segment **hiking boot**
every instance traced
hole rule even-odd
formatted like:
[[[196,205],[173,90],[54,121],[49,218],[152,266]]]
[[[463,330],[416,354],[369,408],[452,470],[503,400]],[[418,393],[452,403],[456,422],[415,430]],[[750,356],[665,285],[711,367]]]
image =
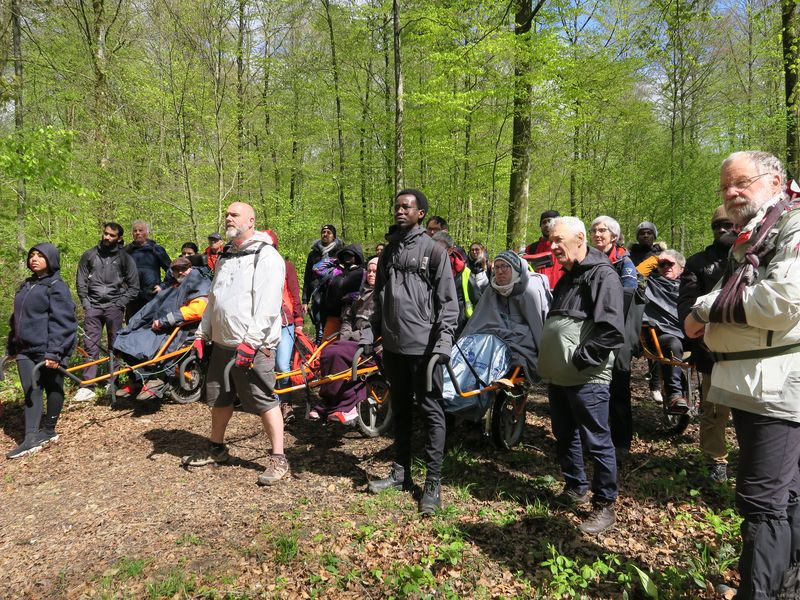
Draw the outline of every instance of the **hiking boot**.
[[[555,503],[562,506],[570,508],[589,504],[590,500],[588,491],[581,493],[574,488],[571,488],[565,485],[561,493],[556,496]]]
[[[391,472],[388,477],[383,479],[370,481],[368,484],[368,492],[376,494],[388,489],[394,489],[407,491],[413,489],[413,483],[410,476],[406,479],[404,467],[394,462]]]
[[[321,418],[319,412],[313,409],[309,411],[308,415],[308,419],[314,421],[319,421]]]
[[[596,505],[588,517],[579,524],[579,529],[586,534],[595,535],[607,530],[614,524],[616,520],[615,510],[613,504],[608,504],[604,505]]]
[[[115,396],[120,399],[138,395],[141,390],[141,386],[134,384],[126,384],[124,387],[118,388],[115,392]]]
[[[728,478],[727,473],[727,463],[714,463],[711,468],[709,476],[712,482],[717,484],[721,484],[726,482]]]
[[[143,401],[143,400],[160,399],[163,395],[163,390],[165,383],[163,380],[157,378],[149,381],[142,386],[141,390],[136,397],[136,400]]]
[[[432,515],[441,508],[441,488],[439,480],[426,480],[421,498],[420,498],[418,507],[421,515],[426,516]]]
[[[669,407],[667,413],[677,415],[682,415],[688,413],[689,407],[686,398],[679,396],[671,399]]]
[[[188,467],[199,467],[214,464],[222,464],[227,462],[230,458],[227,447],[224,447],[220,450],[210,447],[206,450],[193,455],[182,457],[182,465]]]
[[[280,406],[284,424],[288,424],[294,421],[295,417],[293,407],[287,402],[282,402]]]
[[[16,459],[39,451],[43,445],[42,437],[38,433],[26,433],[23,442],[20,444],[6,455],[7,459]]]
[[[282,479],[289,471],[289,464],[285,456],[278,456],[270,454],[267,458],[267,465],[265,470],[258,478],[258,485],[273,485]]]
[[[81,387],[71,399],[75,402],[87,402],[94,401],[97,397],[96,392],[91,388],[85,387]]]
[[[650,390],[651,398],[655,403],[662,404],[663,402],[663,396],[661,391],[656,389],[656,390]]]

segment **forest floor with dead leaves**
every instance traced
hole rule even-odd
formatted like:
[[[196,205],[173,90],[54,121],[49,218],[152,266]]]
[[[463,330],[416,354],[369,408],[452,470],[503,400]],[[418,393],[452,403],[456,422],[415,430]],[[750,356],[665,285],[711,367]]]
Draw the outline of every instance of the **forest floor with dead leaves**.
[[[432,518],[420,519],[412,495],[389,491],[374,497],[365,493],[367,478],[385,475],[391,463],[390,438],[368,439],[344,426],[323,426],[300,418],[287,428],[286,443],[292,476],[278,485],[266,488],[255,485],[269,447],[257,417],[236,412],[227,433],[232,462],[224,466],[187,470],[180,466],[181,457],[205,447],[210,420],[206,406],[129,401],[120,408],[67,403],[59,425],[60,441],[34,455],[13,461],[0,459],[0,598],[370,598],[399,597],[496,598],[574,597],[599,598],[665,598],[724,598],[733,595],[714,592],[719,583],[735,587],[739,520],[733,510],[734,482],[712,486],[697,446],[697,422],[676,438],[666,436],[660,424],[660,407],[648,399],[641,363],[634,375],[635,440],[631,454],[620,468],[616,527],[598,537],[584,536],[576,527],[582,515],[550,504],[561,488],[543,385],[531,389],[522,444],[511,451],[497,451],[475,426],[462,424],[450,431],[443,473],[443,511]],[[23,435],[23,421],[18,389],[5,382],[2,394],[6,407],[0,446],[7,453]],[[731,430],[732,459],[731,472],[735,474],[736,450]],[[305,397],[296,396],[297,413],[301,415]]]

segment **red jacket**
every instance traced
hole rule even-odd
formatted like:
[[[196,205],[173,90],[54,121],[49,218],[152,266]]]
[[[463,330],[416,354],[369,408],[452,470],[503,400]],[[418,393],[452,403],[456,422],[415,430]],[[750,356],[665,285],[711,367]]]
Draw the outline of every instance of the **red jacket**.
[[[562,276],[564,272],[561,266],[557,261],[552,249],[550,242],[541,237],[536,244],[530,244],[526,249],[526,254],[538,254],[547,252],[551,253],[553,260],[553,266],[538,268],[536,272],[543,274],[548,278],[550,285],[550,290],[554,289],[555,285]]]
[[[294,324],[297,327],[302,327],[303,323],[303,315],[299,284],[296,268],[290,260],[285,259],[285,278],[283,298],[282,315],[284,325]]]

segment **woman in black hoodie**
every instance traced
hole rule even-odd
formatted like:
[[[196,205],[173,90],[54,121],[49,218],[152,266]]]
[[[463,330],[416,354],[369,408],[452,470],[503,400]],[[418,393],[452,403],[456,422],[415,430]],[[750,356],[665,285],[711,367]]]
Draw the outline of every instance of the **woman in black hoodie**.
[[[21,285],[15,295],[7,348],[8,357],[16,359],[18,371],[25,396],[25,437],[20,445],[7,454],[7,458],[14,459],[39,450],[43,446],[58,439],[55,429],[64,401],[63,376],[56,368],[66,366],[74,346],[77,329],[74,304],[68,285],[61,279],[59,252],[55,246],[49,243],[42,243],[32,247],[28,254],[27,264],[32,273]],[[39,373],[38,387],[33,387],[33,367],[42,360],[46,363]],[[42,388],[47,394],[47,411],[42,424],[43,400]]]

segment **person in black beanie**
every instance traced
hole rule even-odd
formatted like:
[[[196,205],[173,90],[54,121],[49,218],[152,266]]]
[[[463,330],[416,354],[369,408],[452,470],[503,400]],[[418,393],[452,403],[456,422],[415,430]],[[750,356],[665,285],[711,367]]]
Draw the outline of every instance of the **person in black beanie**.
[[[450,262],[444,248],[434,242],[421,226],[428,209],[428,201],[423,193],[414,189],[404,189],[396,195],[394,207],[395,226],[391,227],[386,248],[379,259],[375,290],[373,294],[374,311],[370,319],[370,327],[363,331],[360,343],[366,354],[372,353],[374,340],[382,336],[384,368],[392,390],[391,399],[395,431],[394,451],[395,459],[390,475],[384,479],[369,482],[368,489],[372,494],[391,488],[407,490],[413,489],[411,474],[413,419],[415,397],[425,418],[426,432],[426,479],[418,510],[424,515],[431,514],[441,507],[440,480],[446,429],[442,403],[443,365],[449,361],[459,310]],[[434,370],[432,391],[426,391],[426,366],[435,355],[440,365]]]
[[[45,445],[58,439],[55,429],[64,401],[63,375],[55,369],[66,366],[75,344],[77,329],[74,304],[69,288],[60,275],[60,258],[58,249],[51,243],[43,243],[33,246],[28,253],[27,264],[32,273],[20,286],[15,295],[6,355],[16,360],[18,372],[25,396],[25,435],[23,441],[6,455],[8,459],[16,459],[37,451]],[[35,364],[43,361],[45,365],[39,370],[37,382],[33,377]],[[47,408],[43,423],[43,388],[47,396]]]

